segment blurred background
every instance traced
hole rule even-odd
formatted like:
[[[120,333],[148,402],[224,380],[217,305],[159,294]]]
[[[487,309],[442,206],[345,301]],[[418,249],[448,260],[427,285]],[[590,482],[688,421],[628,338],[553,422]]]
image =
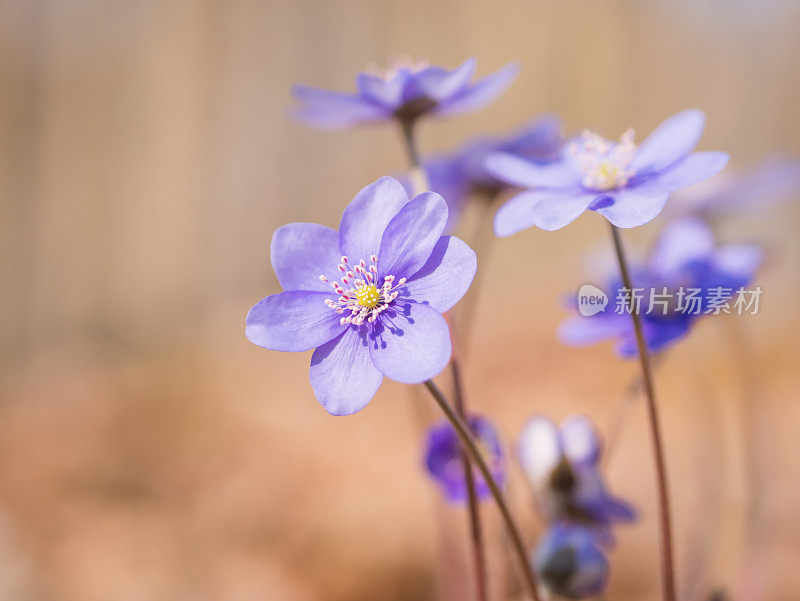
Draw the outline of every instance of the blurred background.
[[[498,101],[476,114],[421,125],[422,153],[449,149],[474,134],[507,131],[546,111],[560,114],[568,132],[590,127],[613,137],[632,124],[641,139],[665,117],[695,105],[709,120],[700,149],[729,151],[732,170],[745,169],[774,154],[800,156],[799,2],[788,0],[482,0],[198,1],[2,0],[0,9],[0,600],[246,600],[305,601],[470,599],[464,571],[463,513],[445,507],[421,470],[421,424],[434,415],[427,397],[387,381],[368,408],[351,418],[330,418],[314,399],[307,378],[309,354],[278,354],[255,347],[244,338],[244,315],[252,303],[279,289],[266,255],[272,231],[290,220],[337,225],[341,211],[363,185],[406,166],[397,131],[383,126],[333,134],[307,129],[289,118],[293,82],[350,91],[356,72],[393,54],[408,54],[452,67],[474,54],[480,76],[518,59],[522,74]],[[797,366],[800,210],[795,202],[722,223],[723,240],[763,240],[771,256],[758,282],[764,290],[760,315],[705,320],[659,366],[658,378],[676,517],[679,578],[687,599],[700,599],[713,587],[754,591],[745,601],[795,601],[800,589],[800,552]],[[469,342],[466,373],[472,406],[495,417],[510,447],[530,413],[586,413],[611,430],[637,366],[615,358],[609,345],[577,350],[558,345],[554,331],[566,313],[559,301],[586,280],[585,261],[608,253],[605,222],[593,213],[558,233],[531,231],[497,242],[480,265],[484,278]],[[655,503],[643,409],[635,400],[607,464],[613,490],[636,504],[643,519],[619,532],[608,599],[655,600],[658,591]],[[487,504],[494,598],[513,598],[517,589],[494,508]],[[508,491],[532,541],[540,527],[520,477]],[[664,222],[657,220],[625,236],[628,247],[643,249]],[[730,344],[731,318],[746,341],[744,357]],[[748,373],[757,380],[756,394],[746,395]],[[741,444],[747,430],[756,447]]]

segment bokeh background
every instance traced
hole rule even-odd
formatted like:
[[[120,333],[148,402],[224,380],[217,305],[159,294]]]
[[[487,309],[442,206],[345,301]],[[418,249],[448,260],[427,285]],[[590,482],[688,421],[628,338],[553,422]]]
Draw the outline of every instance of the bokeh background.
[[[270,233],[288,220],[336,225],[342,209],[363,185],[405,166],[397,132],[386,126],[334,134],[310,130],[290,120],[290,86],[296,82],[347,90],[361,68],[398,52],[453,66],[474,54],[481,76],[517,59],[522,73],[504,97],[477,114],[422,125],[422,152],[448,149],[476,133],[507,131],[546,111],[561,114],[568,132],[590,126],[613,137],[632,124],[642,137],[668,115],[696,105],[709,115],[701,148],[730,151],[733,169],[746,169],[771,155],[800,155],[799,3],[791,0],[390,0],[198,1],[2,0],[0,9],[0,599],[61,601],[152,600],[308,601],[469,599],[462,512],[444,507],[420,468],[421,427],[434,416],[427,397],[388,381],[368,408],[351,418],[330,418],[316,402],[307,380],[308,355],[269,353],[246,342],[242,324],[249,305],[279,288],[266,258]],[[743,601],[795,601],[800,590],[800,490],[798,377],[799,207],[791,204],[727,220],[720,231],[725,240],[761,240],[771,255],[759,281],[764,290],[760,315],[706,320],[661,363],[658,376],[678,532],[676,549],[684,598],[698,600],[719,585]],[[658,588],[655,509],[648,439],[640,401],[620,402],[637,366],[615,359],[609,346],[578,350],[559,346],[554,329],[565,314],[560,297],[588,279],[584,264],[608,253],[605,223],[595,214],[557,233],[532,231],[497,242],[480,263],[484,283],[468,343],[467,376],[471,405],[496,418],[509,446],[533,411],[560,417],[582,410],[608,432],[623,424],[607,462],[612,488],[638,505],[642,521],[619,532],[608,599],[655,600]],[[495,599],[518,594],[493,507],[486,505]],[[532,542],[540,526],[523,482],[516,476],[508,492]],[[663,219],[625,235],[630,249],[645,248]],[[730,336],[743,336],[741,353]]]

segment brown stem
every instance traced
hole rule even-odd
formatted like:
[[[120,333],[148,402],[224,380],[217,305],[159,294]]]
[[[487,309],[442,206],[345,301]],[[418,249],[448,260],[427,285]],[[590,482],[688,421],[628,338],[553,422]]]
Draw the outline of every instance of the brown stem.
[[[426,173],[422,167],[420,156],[416,142],[415,129],[416,120],[400,120],[400,126],[401,130],[410,168],[410,177],[412,190],[412,194],[416,195],[428,190],[429,186]]]
[[[487,601],[488,597],[486,573],[486,561],[479,504],[472,464],[466,451],[462,448],[461,457],[465,474],[465,479],[468,497],[469,523],[474,563],[477,601]],[[461,368],[460,353],[455,330],[451,324],[451,336],[453,343],[453,351],[451,359],[451,373],[453,378],[454,408],[459,417],[468,424],[468,420]]]
[[[618,227],[610,224],[611,233],[624,286],[629,292],[629,308],[634,328],[648,411],[648,419],[652,440],[657,482],[658,504],[660,522],[662,595],[664,601],[676,601],[675,580],[672,550],[672,529],[670,513],[669,496],[665,461],[649,352],[644,338],[641,321],[632,293],[633,288]]]
[[[477,601],[488,601],[486,581],[486,564],[482,528],[474,476],[469,455],[462,450],[462,460],[468,496],[468,514],[470,534],[473,552],[475,584]],[[427,176],[422,168],[414,130],[415,120],[401,120],[400,124],[411,170],[413,193],[417,194],[425,191],[428,187]],[[451,363],[456,411],[462,420],[467,421],[467,414],[464,398],[460,366],[458,347],[454,340],[454,351]]]
[[[519,530],[512,516],[503,494],[475,443],[466,425],[450,405],[443,394],[432,380],[428,380],[424,384],[431,394],[455,430],[461,441],[463,447],[477,466],[487,484],[504,521],[512,541],[515,552],[519,560],[526,586],[533,601],[540,601],[536,583],[536,578],[527,557],[525,546]]]

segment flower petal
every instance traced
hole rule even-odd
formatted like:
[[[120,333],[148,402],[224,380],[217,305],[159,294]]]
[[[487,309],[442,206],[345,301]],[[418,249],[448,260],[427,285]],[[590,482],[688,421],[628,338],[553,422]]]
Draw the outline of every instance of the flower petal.
[[[434,110],[437,115],[444,116],[477,110],[489,104],[505,91],[510,84],[516,77],[519,71],[519,65],[514,62],[479,80],[464,89],[453,98],[440,103]]]
[[[284,290],[315,290],[329,292],[331,289],[330,285],[320,281],[318,276],[323,275],[334,281],[338,279],[336,267],[341,256],[339,248],[339,235],[334,229],[311,223],[291,223],[277,229],[273,235],[270,246],[270,258],[272,266],[281,285]]]
[[[562,343],[572,346],[581,347],[591,345],[617,337],[630,329],[630,318],[626,315],[621,315],[610,313],[589,317],[580,316],[571,318],[562,323],[558,330],[558,338]]]
[[[654,249],[648,260],[648,268],[660,277],[665,284],[671,281],[671,276],[682,273],[690,263],[708,260],[715,248],[714,236],[710,228],[701,218],[686,218],[671,223],[665,227],[659,236]]]
[[[731,186],[725,189],[726,194],[713,199],[710,208],[721,213],[732,211],[750,209],[763,209],[778,203],[797,199],[800,195],[800,161],[792,159],[775,157],[765,162],[755,169],[733,182]]]
[[[552,471],[561,460],[562,452],[560,437],[557,426],[548,418],[537,414],[526,422],[520,435],[518,451],[521,465],[525,473],[533,485],[537,487],[544,486]]]
[[[408,75],[404,73],[398,73],[398,75],[388,80],[382,78],[368,73],[359,73],[357,77],[357,86],[361,95],[379,105],[393,111],[401,104],[403,89]]]
[[[763,261],[764,253],[762,248],[753,244],[729,244],[716,249],[711,260],[715,269],[731,280],[731,284],[735,280],[741,281],[740,286],[747,285]]]
[[[339,228],[339,243],[341,252],[354,261],[367,260],[369,256],[379,250],[384,232],[389,223],[408,201],[408,197],[404,188],[398,181],[390,177],[383,177],[360,190],[353,200],[344,211]]]
[[[369,348],[373,363],[386,376],[399,382],[412,384],[421,383],[439,374],[446,366],[449,361],[452,350],[449,329],[446,322],[440,313],[427,305],[412,303],[400,305],[396,303],[395,307],[382,313],[371,337]]]
[[[393,275],[399,278],[412,276],[426,264],[446,225],[448,214],[447,205],[441,196],[433,192],[425,192],[417,196],[404,205],[387,226],[382,238],[378,255],[378,267],[379,279],[387,275]]]
[[[441,67],[434,66],[426,68],[419,72],[412,75],[406,88],[404,99],[409,100],[422,97],[437,101],[440,101],[456,94],[466,86],[474,73],[476,62],[474,57],[470,57],[458,67],[450,71]]]
[[[552,231],[562,228],[573,221],[584,212],[596,198],[598,194],[564,190],[566,191],[529,191],[518,194],[505,203],[497,212],[494,219],[494,229],[497,236],[502,237],[509,236],[533,225],[547,231]]]
[[[579,463],[594,464],[599,458],[601,447],[600,440],[593,424],[585,415],[573,415],[562,421],[560,431],[564,454],[571,463]]]
[[[555,115],[543,115],[533,121],[523,128],[514,136],[506,141],[503,145],[503,151],[518,155],[546,161],[555,160],[559,152],[562,138],[561,134],[562,126],[560,118]]]
[[[340,316],[325,304],[325,300],[333,296],[328,293],[312,291],[288,291],[266,297],[251,308],[246,318],[246,337],[255,344],[270,350],[297,352],[309,350],[327,342],[339,335],[347,327],[340,324]]]
[[[721,152],[698,152],[691,154],[671,168],[649,180],[646,185],[650,187],[656,187],[671,191],[690,186],[704,181],[721,171],[728,163],[729,155]]]
[[[477,257],[474,251],[461,239],[451,236],[443,236],[438,241],[426,264],[413,276],[401,290],[401,295],[409,297],[418,303],[427,304],[442,313],[446,312],[460,300],[469,288],[477,269]]]
[[[613,225],[623,228],[638,227],[654,219],[662,210],[669,196],[669,191],[656,187],[641,186],[630,188],[625,188],[607,193],[596,207],[590,207],[608,219]]]
[[[370,358],[368,349],[367,328],[348,327],[340,336],[317,348],[312,357],[309,376],[316,398],[330,414],[339,416],[353,414],[364,408],[374,396],[382,382],[383,376],[375,367]]]
[[[667,119],[658,126],[638,148],[630,167],[638,173],[652,173],[666,168],[688,155],[696,146],[703,132],[705,124],[705,115],[699,109],[689,109]]]
[[[578,186],[580,180],[579,175],[568,162],[559,162],[548,165],[539,165],[523,158],[506,152],[496,152],[490,154],[486,159],[484,165],[488,172],[499,179],[510,184],[526,188],[566,188]]]
[[[293,114],[297,119],[310,125],[325,129],[338,129],[358,124],[380,121],[388,118],[391,113],[384,108],[361,99],[356,95],[296,85],[293,89],[293,95],[299,103]]]

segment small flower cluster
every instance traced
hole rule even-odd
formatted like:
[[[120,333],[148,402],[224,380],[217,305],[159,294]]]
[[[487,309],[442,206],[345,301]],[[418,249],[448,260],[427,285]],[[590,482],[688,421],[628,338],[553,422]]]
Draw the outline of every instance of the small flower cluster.
[[[599,594],[606,586],[609,568],[606,554],[614,539],[610,530],[614,524],[632,522],[637,514],[630,505],[608,493],[600,469],[602,446],[596,430],[588,418],[576,415],[565,420],[560,427],[544,416],[534,416],[524,426],[518,445],[520,464],[532,488],[540,512],[549,525],[532,555],[532,563],[543,585],[556,594],[573,599],[580,599]],[[458,436],[448,422],[440,422],[430,428],[426,434],[425,463],[428,473],[440,487],[445,498],[449,503],[464,504],[469,496]],[[503,487],[508,477],[504,453],[496,429],[486,417],[473,416],[468,423],[498,483]],[[475,473],[477,500],[485,500],[490,494],[481,474]]]
[[[602,446],[596,430],[588,417],[576,415],[568,418],[558,426],[547,417],[534,415],[525,425],[519,442],[519,460],[536,496],[540,510],[550,524],[534,553],[533,562],[543,584],[556,594],[573,599],[580,599],[599,594],[605,588],[609,570],[606,551],[614,541],[610,528],[615,524],[631,522],[635,519],[636,513],[629,504],[609,494],[600,469]]]

